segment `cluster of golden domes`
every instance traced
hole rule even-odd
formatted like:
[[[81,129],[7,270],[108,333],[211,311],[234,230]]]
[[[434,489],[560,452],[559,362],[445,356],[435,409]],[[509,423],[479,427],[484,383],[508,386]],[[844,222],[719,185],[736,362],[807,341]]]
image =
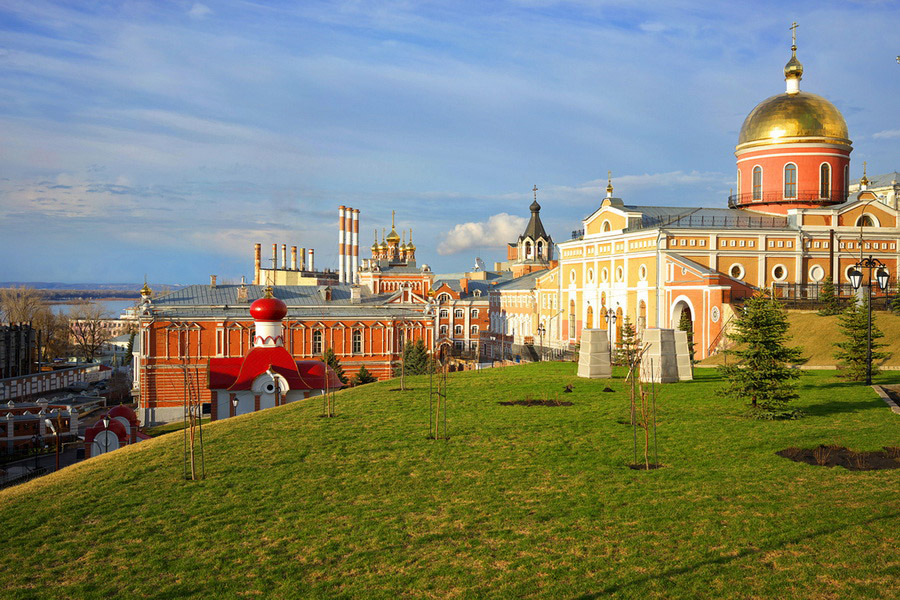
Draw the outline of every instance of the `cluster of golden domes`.
[[[741,128],[737,147],[738,151],[762,145],[811,142],[823,142],[847,147],[851,146],[846,122],[840,112],[831,102],[819,95],[799,91],[799,83],[803,73],[803,66],[796,56],[796,45],[792,45],[792,56],[784,69],[787,92],[770,97],[758,104],[747,116]]]

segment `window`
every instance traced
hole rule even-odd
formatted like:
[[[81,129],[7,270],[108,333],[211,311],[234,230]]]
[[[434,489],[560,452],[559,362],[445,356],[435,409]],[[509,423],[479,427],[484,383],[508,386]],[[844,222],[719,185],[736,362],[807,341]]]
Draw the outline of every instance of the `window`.
[[[609,221],[605,220],[602,224],[602,232],[608,232],[611,230],[611,226]]]
[[[461,309],[455,309],[454,312],[454,317],[460,319],[464,317],[464,311]]]
[[[641,281],[645,281],[647,277],[647,268],[645,265],[641,265],[639,269],[639,278]]]
[[[752,200],[762,200],[762,169],[759,165],[753,168],[752,175]]]
[[[601,282],[605,282],[608,280],[609,276],[609,272],[607,268],[603,268],[601,271]]]
[[[454,328],[454,334],[457,335],[462,335],[463,331],[463,326],[461,325],[456,325]]]
[[[569,279],[570,279],[570,283],[575,283],[576,279],[576,274],[574,269],[571,269]]]
[[[323,343],[322,345],[323,332],[320,330],[315,330],[312,335],[312,350],[313,354],[321,354],[323,351]]]
[[[353,354],[363,354],[363,344],[362,331],[357,330],[352,333],[352,350]]]
[[[478,334],[479,329],[478,325],[472,325],[470,328],[470,335],[473,336],[477,336]]]
[[[737,170],[736,189],[736,196],[738,197],[740,196],[741,188],[741,173],[740,169]]]
[[[624,272],[622,267],[621,266],[616,268],[616,278],[619,282],[623,281],[624,277]]]
[[[857,227],[871,227],[876,226],[874,221],[872,217],[868,215],[862,215],[857,219],[856,224]]]
[[[849,188],[850,174],[849,165],[845,165],[844,170],[844,193],[845,195],[849,193]]]
[[[441,309],[440,312],[440,318],[448,318],[449,316],[449,310],[447,309]]]
[[[734,264],[730,267],[729,272],[730,276],[735,279],[743,279],[745,272],[743,266],[739,264]]]
[[[443,293],[438,296],[438,302],[441,303],[449,302],[451,298],[449,294]]]
[[[815,282],[819,282],[823,280],[825,275],[824,270],[821,266],[815,265],[810,269],[809,274],[811,281]]]
[[[587,276],[588,283],[593,283],[594,281],[594,270],[592,269],[588,269]]]
[[[784,198],[797,198],[797,167],[792,163],[788,163],[784,168]]]
[[[831,166],[827,163],[823,163],[820,167],[820,182],[819,186],[820,192],[820,198],[830,198],[831,182]]]
[[[777,281],[781,281],[785,279],[787,275],[786,268],[782,265],[775,265],[772,270],[772,277]]]
[[[471,318],[475,319],[476,318],[478,317],[478,313],[479,313],[478,309],[472,309],[470,315],[471,313]]]
[[[440,333],[442,336],[446,336],[448,332],[448,325],[441,325],[440,328]]]

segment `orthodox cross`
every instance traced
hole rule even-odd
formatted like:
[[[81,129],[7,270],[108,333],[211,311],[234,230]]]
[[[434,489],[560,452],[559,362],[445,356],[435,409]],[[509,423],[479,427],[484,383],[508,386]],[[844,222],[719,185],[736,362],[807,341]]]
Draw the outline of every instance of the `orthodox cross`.
[[[791,27],[789,28],[792,32],[792,46],[796,46],[796,29],[799,25],[795,22],[793,22]]]
[[[538,190],[538,188],[535,183],[533,188],[534,198],[535,202],[536,200],[536,193]]]

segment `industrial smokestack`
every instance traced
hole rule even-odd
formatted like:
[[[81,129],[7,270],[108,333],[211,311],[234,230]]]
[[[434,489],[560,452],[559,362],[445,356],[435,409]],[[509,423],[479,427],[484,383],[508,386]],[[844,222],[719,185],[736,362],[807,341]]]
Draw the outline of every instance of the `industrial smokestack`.
[[[338,258],[339,266],[339,282],[342,283],[345,281],[345,231],[346,229],[345,214],[346,207],[342,205],[339,208],[339,233],[338,238],[339,254]]]
[[[314,265],[314,250],[315,249],[311,248],[308,251],[308,261],[307,268],[310,272],[315,270]]]
[[[350,279],[351,283],[358,283],[359,251],[359,209],[353,209],[352,222],[352,253],[351,274]]]
[[[303,271],[307,270],[305,264],[306,266],[306,248],[302,247],[299,250],[299,270]]]
[[[297,246],[291,246],[291,270],[296,271],[297,269]]]
[[[282,244],[281,249],[281,269],[287,269],[287,248],[286,244]]]
[[[261,265],[261,243],[256,243],[254,247],[254,258],[255,262],[254,271],[254,279],[253,284],[258,286],[259,282]]]
[[[273,244],[272,247],[272,268],[273,270],[277,269],[277,244]]]

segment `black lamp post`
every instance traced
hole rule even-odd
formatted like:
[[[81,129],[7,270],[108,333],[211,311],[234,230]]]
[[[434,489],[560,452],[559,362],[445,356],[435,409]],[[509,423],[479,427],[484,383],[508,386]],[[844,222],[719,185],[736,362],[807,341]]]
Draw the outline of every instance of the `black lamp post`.
[[[539,361],[543,361],[543,336],[546,330],[544,324],[540,323],[537,329],[540,339],[540,348]]]
[[[57,429],[49,418],[45,418],[45,423],[47,427],[49,427],[54,434],[56,438],[56,444],[55,471],[59,471],[60,463],[60,435],[61,431]]]
[[[236,412],[239,401],[237,397],[237,395],[236,395],[232,398],[231,402],[234,410],[233,409],[233,414],[236,415]]]
[[[103,416],[102,420],[104,427],[105,433],[104,437],[105,443],[105,448],[104,452],[108,454],[108,441],[110,418],[108,413]]]
[[[869,270],[869,276],[866,284],[867,294],[867,358],[866,385],[871,385],[872,381],[871,377],[872,365],[872,324],[871,287],[872,271],[875,270],[875,276],[880,289],[883,291],[887,288],[889,277],[889,273],[881,261],[870,256],[859,260],[848,273],[852,287],[857,291],[862,283],[863,272],[859,269],[866,268]]]
[[[611,308],[605,312],[604,318],[607,322],[608,326],[609,348],[610,356],[610,362],[612,363],[613,352],[613,348],[614,330],[617,317],[615,311]]]

